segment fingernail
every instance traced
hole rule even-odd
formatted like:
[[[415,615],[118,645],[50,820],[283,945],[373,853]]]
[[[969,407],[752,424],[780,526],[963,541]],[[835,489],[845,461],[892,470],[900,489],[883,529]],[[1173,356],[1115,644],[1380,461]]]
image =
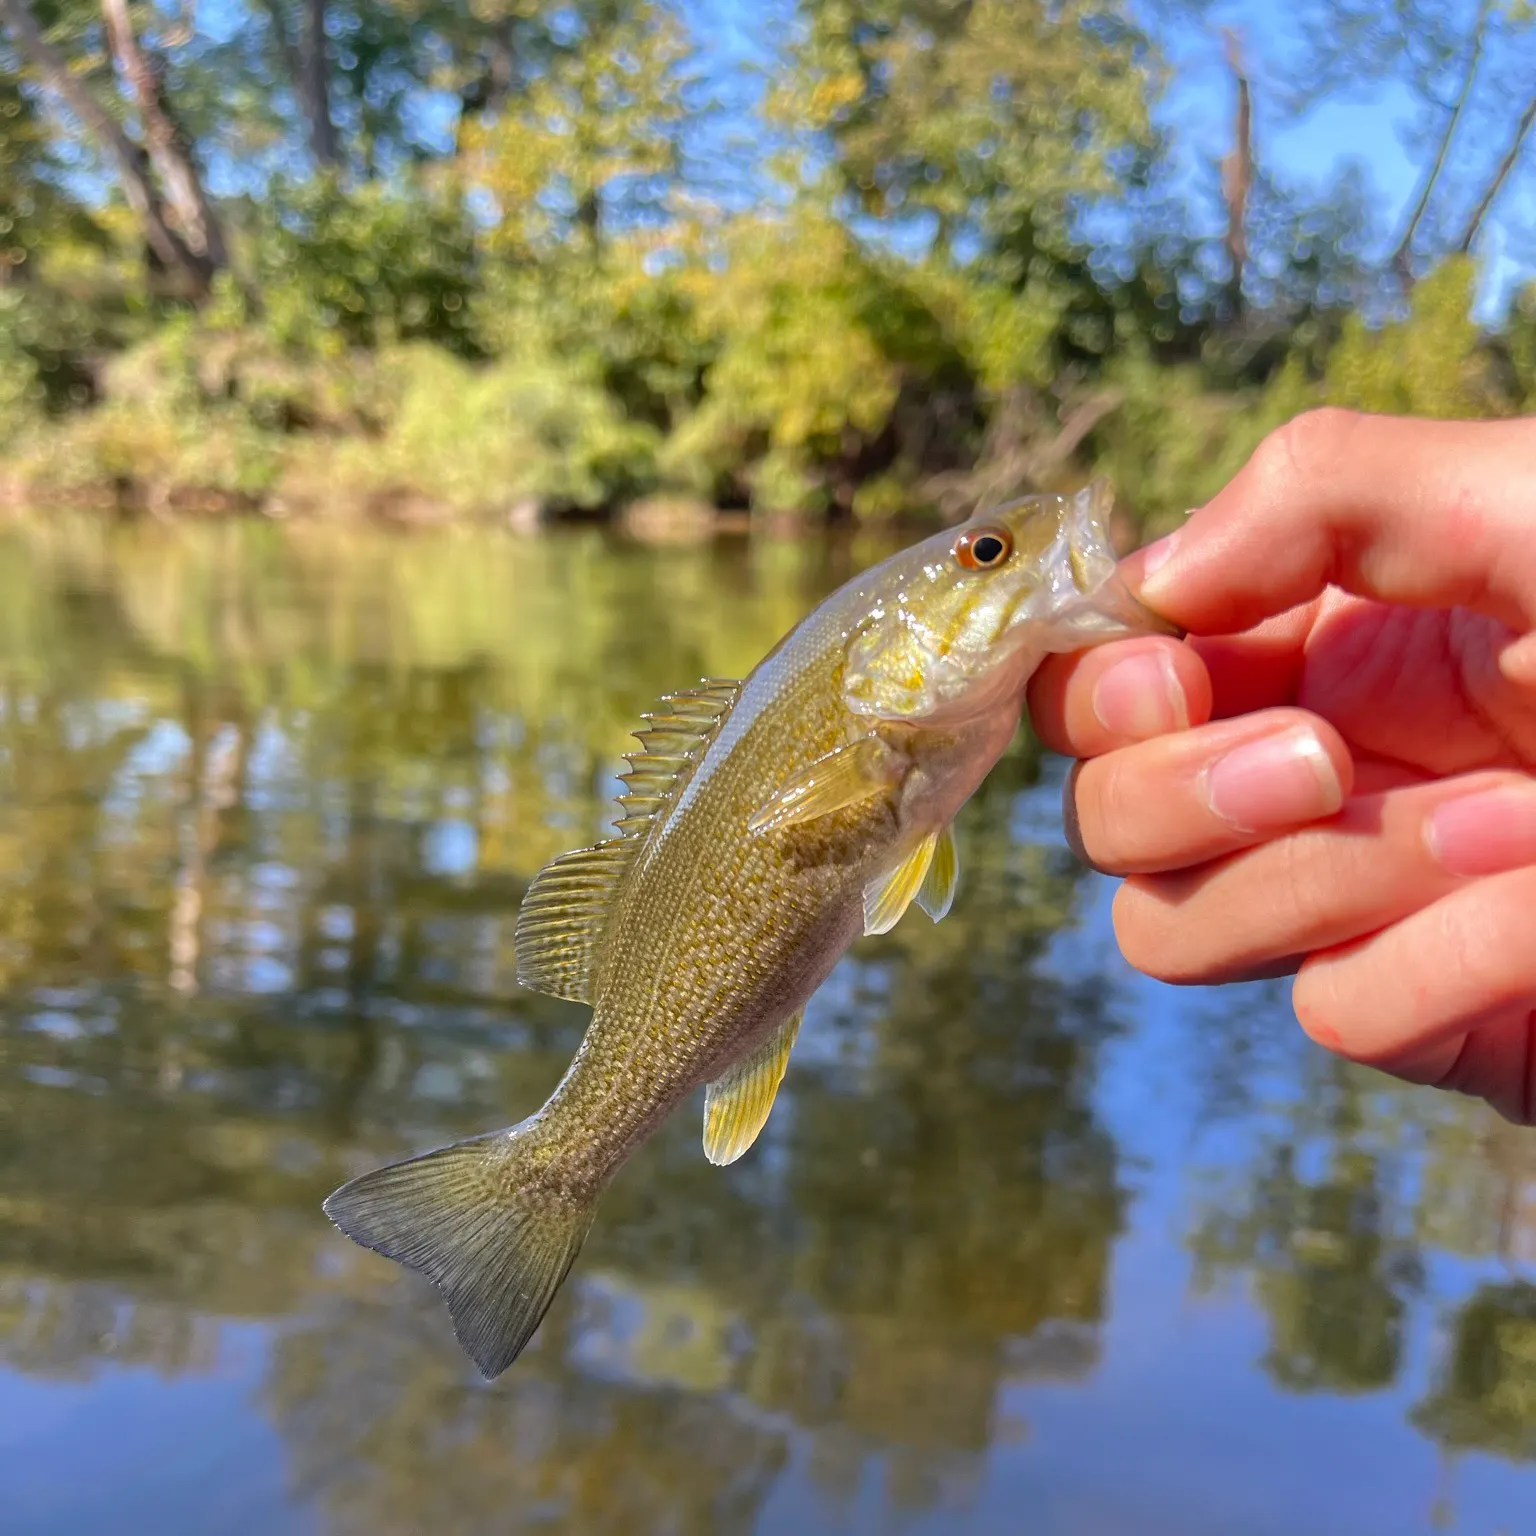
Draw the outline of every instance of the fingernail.
[[[1208,803],[1216,815],[1243,832],[1262,833],[1293,827],[1338,811],[1344,795],[1331,759],[1314,732],[1303,727],[1239,746],[1207,768],[1204,786]]]
[[[1528,687],[1536,686],[1536,634],[1527,634],[1506,645],[1499,655],[1499,667],[1506,679],[1517,686]]]
[[[1438,806],[1426,822],[1425,833],[1432,854],[1452,875],[1471,876],[1502,872],[1536,862],[1536,783],[1527,788],[1506,785],[1465,795]]]
[[[1158,573],[1164,570],[1176,550],[1181,538],[1181,530],[1177,530],[1150,544],[1141,552],[1141,572],[1139,584],[1140,595],[1145,598],[1155,597],[1161,584],[1157,580]]]
[[[1096,683],[1092,696],[1093,710],[1101,725],[1111,734],[1140,741],[1189,727],[1188,706],[1172,661],[1165,651],[1135,653],[1112,665]]]

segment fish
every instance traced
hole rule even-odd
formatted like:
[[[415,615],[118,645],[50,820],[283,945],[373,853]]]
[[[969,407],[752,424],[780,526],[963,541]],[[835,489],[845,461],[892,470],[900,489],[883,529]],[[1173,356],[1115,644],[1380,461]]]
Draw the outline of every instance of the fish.
[[[1119,575],[1108,527],[1114,493],[1099,479],[1072,495],[1041,494],[992,508],[909,546],[851,579],[802,618],[741,680],[708,678],[662,698],[637,729],[612,838],[560,855],[535,875],[518,910],[514,934],[518,983],[593,1008],[583,1040],[550,1098],[526,1120],[360,1174],[330,1194],[322,1209],[345,1236],[427,1277],[443,1295],[458,1344],[488,1380],[501,1375],[526,1347],[580,1253],[604,1189],[629,1157],[703,1084],[703,1155],[722,1167],[744,1156],[767,1122],[808,1002],[852,943],[890,931],[914,903],[936,923],[949,912],[960,876],[952,822],[1009,745],[1024,712],[1026,683],[1047,653],[1075,651],[1133,634],[1177,632],[1138,601]]]

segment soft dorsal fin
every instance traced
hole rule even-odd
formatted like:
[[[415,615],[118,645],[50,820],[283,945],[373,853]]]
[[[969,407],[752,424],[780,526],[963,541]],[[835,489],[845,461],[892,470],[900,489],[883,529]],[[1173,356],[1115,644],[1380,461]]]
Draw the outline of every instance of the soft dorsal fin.
[[[519,984],[573,1001],[592,1003],[594,963],[617,891],[639,852],[652,825],[675,801],[735,703],[742,684],[733,680],[707,679],[697,688],[663,696],[655,709],[641,717],[647,723],[634,734],[644,750],[626,755],[625,792],[618,797],[624,814],[616,823],[619,837],[561,855],[540,870],[525,895],[514,932]]]
[[[715,1165],[727,1165],[743,1155],[757,1138],[769,1116],[803,1017],[803,1008],[779,1026],[761,1046],[710,1082],[706,1088],[703,1139],[705,1155]]]
[[[594,956],[602,937],[614,894],[633,861],[635,849],[625,838],[617,838],[558,856],[540,871],[524,896],[515,927],[517,978],[521,985],[572,1001],[592,1003],[591,980]]]

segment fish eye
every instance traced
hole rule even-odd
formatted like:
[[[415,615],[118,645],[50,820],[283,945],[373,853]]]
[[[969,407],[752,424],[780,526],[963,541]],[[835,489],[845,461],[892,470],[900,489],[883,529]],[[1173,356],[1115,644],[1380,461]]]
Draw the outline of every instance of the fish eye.
[[[993,568],[1004,562],[1012,552],[1012,539],[1007,529],[988,526],[963,532],[954,542],[953,553],[959,565],[968,570],[981,570]]]

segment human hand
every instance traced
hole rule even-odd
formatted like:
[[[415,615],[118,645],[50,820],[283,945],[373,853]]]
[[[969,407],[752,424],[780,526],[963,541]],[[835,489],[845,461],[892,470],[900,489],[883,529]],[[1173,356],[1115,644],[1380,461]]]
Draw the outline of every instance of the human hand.
[[[1188,631],[1186,642],[1146,637],[1047,661],[1030,685],[1030,711],[1045,745],[1079,759],[1067,787],[1067,828],[1080,854],[1101,871],[1127,876],[1113,903],[1117,940],[1133,966],[1172,983],[1209,983],[1294,973],[1293,1003],[1303,1028],[1318,1044],[1401,1077],[1482,1096],[1517,1123],[1536,1122],[1536,420],[1478,423],[1405,420],[1327,410],[1298,417],[1265,440],[1236,478],[1172,536],[1126,559],[1123,572],[1151,607]]]

